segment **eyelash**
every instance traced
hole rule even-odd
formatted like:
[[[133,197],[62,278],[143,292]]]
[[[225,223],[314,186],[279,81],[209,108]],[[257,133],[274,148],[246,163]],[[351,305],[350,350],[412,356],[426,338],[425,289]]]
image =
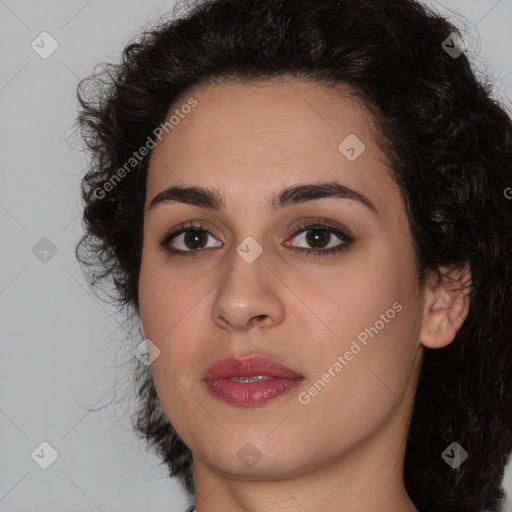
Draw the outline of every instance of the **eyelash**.
[[[292,239],[304,231],[316,229],[329,232],[340,238],[343,243],[334,248],[322,249],[313,249],[293,248],[301,252],[306,251],[307,256],[320,257],[331,255],[335,255],[350,246],[354,240],[353,238],[336,227],[330,225],[322,219],[318,219],[313,222],[305,222],[300,224],[298,230],[292,235]],[[173,231],[165,235],[160,241],[161,247],[170,254],[196,258],[201,253],[206,251],[206,249],[185,251],[171,248],[169,245],[173,238],[189,231],[203,231],[213,236],[208,230],[204,229],[201,225],[197,225],[192,222],[188,222],[180,225]]]

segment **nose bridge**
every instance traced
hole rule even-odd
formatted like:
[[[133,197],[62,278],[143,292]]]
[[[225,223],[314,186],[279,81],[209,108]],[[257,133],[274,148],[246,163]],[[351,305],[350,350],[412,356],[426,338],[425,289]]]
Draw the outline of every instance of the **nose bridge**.
[[[228,325],[238,329],[244,329],[251,326],[253,318],[265,319],[268,325],[281,321],[284,314],[284,305],[278,291],[275,276],[267,267],[269,263],[268,255],[258,241],[249,236],[242,240],[233,250],[230,261],[231,269],[221,281],[217,289],[211,312],[213,322],[224,328]]]

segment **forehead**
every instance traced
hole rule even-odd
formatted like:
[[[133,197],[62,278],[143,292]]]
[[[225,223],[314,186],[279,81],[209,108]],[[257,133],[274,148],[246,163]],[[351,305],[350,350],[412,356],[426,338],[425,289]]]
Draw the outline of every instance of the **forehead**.
[[[167,119],[174,115],[172,128],[165,132],[153,151],[149,167],[147,196],[149,200],[162,189],[171,185],[198,185],[226,190],[226,197],[243,202],[247,196],[264,198],[269,190],[302,182],[337,181],[353,188],[365,189],[390,183],[386,158],[377,143],[375,122],[363,105],[346,91],[338,91],[317,82],[293,80],[278,82],[263,82],[251,84],[217,84],[194,89],[182,96],[169,111]],[[193,108],[184,107],[195,103]]]

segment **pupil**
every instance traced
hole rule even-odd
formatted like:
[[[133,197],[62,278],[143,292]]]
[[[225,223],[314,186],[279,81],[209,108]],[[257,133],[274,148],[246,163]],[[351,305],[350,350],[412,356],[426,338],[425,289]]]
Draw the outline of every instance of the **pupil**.
[[[310,230],[311,235],[309,236],[308,234],[307,240],[310,245],[320,244],[320,248],[321,248],[325,247],[328,243],[329,234],[327,233],[325,229],[321,229],[317,228],[318,229],[314,229]],[[322,243],[322,238],[324,239],[324,243]],[[323,237],[322,235],[323,232]]]

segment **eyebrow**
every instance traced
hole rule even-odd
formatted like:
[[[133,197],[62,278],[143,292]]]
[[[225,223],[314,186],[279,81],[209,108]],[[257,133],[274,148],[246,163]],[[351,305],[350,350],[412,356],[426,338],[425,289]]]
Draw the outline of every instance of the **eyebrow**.
[[[336,182],[328,182],[317,184],[304,184],[294,185],[280,190],[271,200],[270,206],[274,211],[292,204],[298,204],[325,198],[333,198],[354,200],[360,202],[379,216],[379,211],[369,199],[364,195]],[[160,205],[177,202],[219,211],[225,208],[224,196],[216,189],[194,186],[171,186],[158,193],[150,203],[148,210]]]

